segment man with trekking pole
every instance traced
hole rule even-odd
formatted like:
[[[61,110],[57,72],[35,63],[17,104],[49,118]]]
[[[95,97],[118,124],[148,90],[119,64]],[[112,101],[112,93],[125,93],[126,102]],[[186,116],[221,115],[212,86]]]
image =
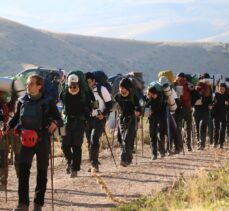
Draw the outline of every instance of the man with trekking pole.
[[[18,205],[13,211],[28,211],[30,202],[29,197],[29,181],[30,171],[32,164],[32,160],[35,154],[37,159],[37,176],[34,203],[34,211],[41,211],[44,204],[44,200],[47,182],[47,175],[49,162],[50,146],[50,137],[56,128],[62,126],[63,122],[54,101],[43,94],[44,82],[43,78],[38,75],[31,75],[27,80],[26,89],[27,87],[27,93],[19,99],[16,112],[15,114],[9,123],[9,129],[15,129],[15,132],[20,135],[21,145],[19,163],[19,172],[18,197],[19,195]]]
[[[136,119],[140,116],[141,112],[141,108],[137,97],[133,92],[132,90],[133,86],[129,78],[124,78],[120,81],[119,86],[119,93],[115,96],[115,100],[118,104],[119,110],[119,116],[118,137],[118,141],[121,145],[121,160],[120,165],[124,167],[125,167],[131,164],[133,157],[132,152],[133,152],[135,136],[136,136],[136,126],[137,122]]]
[[[88,171],[90,172],[94,169],[95,173],[99,171],[99,159],[98,161],[99,154],[100,142],[100,138],[105,130],[106,117],[108,116],[112,107],[112,101],[111,96],[109,92],[106,87],[102,86],[98,86],[94,74],[88,71],[85,75],[88,85],[91,89],[93,92],[96,101],[97,106],[92,111],[92,113],[90,117],[87,121],[86,130],[86,135],[88,143],[89,153],[89,157],[91,165],[91,166]]]

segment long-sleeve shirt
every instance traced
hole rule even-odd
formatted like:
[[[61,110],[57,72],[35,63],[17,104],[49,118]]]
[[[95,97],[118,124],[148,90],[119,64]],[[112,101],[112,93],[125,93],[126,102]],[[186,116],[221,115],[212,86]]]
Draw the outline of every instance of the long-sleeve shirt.
[[[129,116],[134,115],[135,110],[136,111],[141,112],[141,109],[138,98],[137,97],[134,93],[132,96],[131,92],[128,96],[125,97],[118,93],[114,98],[115,98],[115,100],[118,104],[120,108],[121,116]]]

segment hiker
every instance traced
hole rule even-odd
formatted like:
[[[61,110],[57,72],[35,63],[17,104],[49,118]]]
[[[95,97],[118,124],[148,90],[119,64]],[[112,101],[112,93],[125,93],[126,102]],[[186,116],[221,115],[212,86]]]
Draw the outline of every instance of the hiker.
[[[38,75],[32,75],[28,77],[26,87],[27,91],[25,95],[19,98],[16,113],[10,121],[9,126],[10,129],[15,128],[15,132],[20,134],[21,138],[21,146],[19,162],[19,177],[18,192],[19,198],[17,207],[13,211],[28,211],[30,202],[29,197],[29,179],[33,156],[36,154],[37,162],[37,178],[35,190],[34,206],[34,210],[38,211],[41,210],[44,203],[44,198],[46,190],[47,180],[47,175],[49,162],[50,146],[50,137],[51,135],[57,127],[61,127],[63,123],[54,101],[50,98],[44,97],[43,92],[44,82],[43,78]]]
[[[9,121],[12,101],[11,103],[11,101],[8,103],[2,102],[1,98],[0,101],[0,125],[1,123],[0,130],[0,190],[4,190],[6,185],[7,185],[8,171],[9,170],[8,165],[8,157],[9,149],[11,146],[12,159],[14,154],[14,161],[13,161],[16,173],[17,178],[18,177],[19,157],[20,147],[19,136],[15,135],[12,129],[7,131],[7,122]]]
[[[192,93],[193,101],[195,102],[194,107],[194,111],[193,115],[195,120],[196,131],[198,144],[198,150],[203,150],[205,147],[206,139],[206,135],[209,118],[209,112],[212,108],[212,97],[211,90],[210,86],[206,83],[200,81],[196,84],[195,88],[195,92]]]
[[[75,74],[70,74],[67,80],[67,87],[63,91],[61,95],[61,99],[63,103],[64,108],[63,112],[65,116],[65,122],[66,133],[63,137],[62,142],[62,149],[64,154],[67,161],[67,166],[66,171],[70,176],[72,178],[77,176],[77,172],[80,171],[81,162],[82,158],[82,148],[84,132],[85,132],[86,121],[90,116],[91,112],[90,107],[90,103],[87,97],[85,92],[81,89],[81,85],[79,77]]]
[[[165,156],[165,143],[166,123],[166,106],[167,106],[164,94],[161,85],[158,83],[151,83],[147,90],[147,97],[148,99],[146,105],[147,109],[149,106],[150,110],[149,123],[150,143],[151,148],[152,152],[152,160],[156,160],[158,156],[158,145],[159,147],[160,156],[163,157]]]
[[[188,151],[192,151],[191,142],[192,121],[192,112],[191,99],[191,95],[190,91],[186,77],[186,76],[183,72],[178,74],[175,81],[175,85],[176,91],[179,97],[178,107],[176,110],[175,114],[175,118],[177,126],[177,130],[178,138],[180,139],[179,143],[184,143],[184,140],[182,140],[182,129],[184,122],[186,123],[185,132],[186,130],[187,138],[186,142],[188,150]]]
[[[226,121],[226,113],[228,108],[229,102],[229,97],[227,93],[226,94],[227,87],[225,83],[220,83],[218,87],[218,91],[215,94],[215,96],[213,100],[213,112],[214,130],[214,147],[217,148],[219,144],[221,149],[223,147],[225,140]]]
[[[132,153],[133,151],[134,142],[136,134],[138,117],[139,119],[141,111],[141,110],[138,98],[137,97],[133,92],[132,89],[132,85],[131,81],[127,78],[124,78],[120,81],[119,86],[119,92],[115,97],[115,101],[117,102],[119,109],[119,115],[118,136],[118,142],[121,143],[121,159],[120,166],[121,164],[124,168],[125,167],[131,164],[133,157]]]
[[[91,89],[93,92],[96,101],[97,106],[92,111],[91,117],[88,119],[86,127],[86,135],[88,143],[89,151],[89,158],[91,165],[89,169],[90,172],[93,168],[97,173],[99,170],[99,159],[98,161],[99,154],[100,142],[100,138],[105,130],[106,117],[108,116],[112,107],[112,101],[111,96],[107,88],[96,82],[96,79],[94,74],[88,71],[85,75],[88,85]]]
[[[163,93],[167,104],[166,105],[166,118],[163,120],[166,122],[167,136],[167,147],[166,152],[167,150],[168,155],[173,154],[179,154],[179,153],[181,150],[183,145],[181,141],[181,139],[179,139],[177,132],[177,126],[175,121],[177,105],[179,100],[176,92],[173,87],[173,86],[166,76],[161,76],[158,81],[162,87]],[[174,143],[174,151],[172,148]]]

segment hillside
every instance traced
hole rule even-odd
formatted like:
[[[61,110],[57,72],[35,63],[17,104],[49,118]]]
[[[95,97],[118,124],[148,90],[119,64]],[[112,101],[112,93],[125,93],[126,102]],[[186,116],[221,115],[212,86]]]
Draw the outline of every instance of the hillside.
[[[135,70],[144,72],[144,76],[147,82],[156,78],[158,71],[165,69],[172,69],[175,73],[183,71],[188,72],[203,72],[228,74],[229,64],[229,43],[188,43],[148,42],[129,40],[123,40],[83,36],[70,34],[61,34],[44,31],[25,26],[0,17],[0,75],[9,75],[17,73],[22,70],[24,64],[34,64],[40,66],[60,67],[67,70],[80,69],[84,71],[89,71],[97,69],[103,69],[110,75],[121,72],[127,72]]]

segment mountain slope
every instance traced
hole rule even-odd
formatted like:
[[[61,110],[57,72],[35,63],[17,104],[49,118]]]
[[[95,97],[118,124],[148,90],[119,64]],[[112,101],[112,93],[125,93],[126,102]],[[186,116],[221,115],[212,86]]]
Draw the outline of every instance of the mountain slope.
[[[14,74],[22,70],[22,64],[33,64],[41,66],[61,67],[67,70],[80,69],[84,71],[91,71],[97,69],[103,69],[110,75],[122,72],[122,73],[135,70],[144,72],[144,76],[148,83],[156,78],[158,71],[165,69],[172,69],[175,73],[183,71],[186,72],[203,72],[227,74],[229,65],[229,43],[186,43],[150,42],[146,42],[131,40],[124,40],[103,38],[66,34],[54,33],[35,29],[1,18],[0,19],[0,71],[1,75],[5,75]]]

